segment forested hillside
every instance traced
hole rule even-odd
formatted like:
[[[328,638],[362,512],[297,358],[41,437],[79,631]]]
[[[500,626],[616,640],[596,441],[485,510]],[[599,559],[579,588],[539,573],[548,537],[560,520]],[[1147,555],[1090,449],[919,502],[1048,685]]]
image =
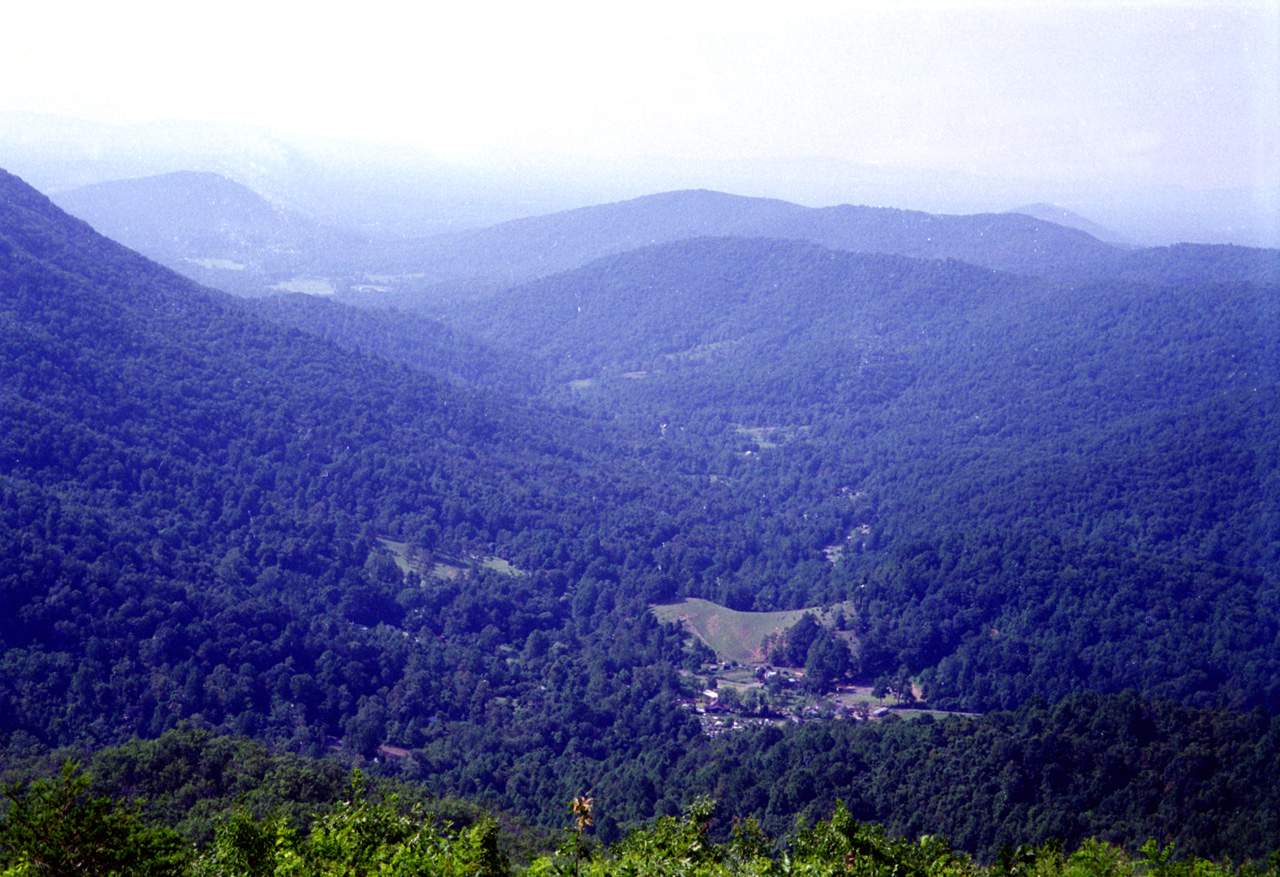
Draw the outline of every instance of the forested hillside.
[[[907,833],[948,832],[963,849],[992,859],[1003,845],[1103,836],[1134,848],[1150,836],[1177,842],[1179,852],[1257,858],[1280,845],[1274,799],[1247,782],[1274,770],[1280,689],[1280,299],[1273,251],[1189,247],[1123,254],[1071,231],[1029,275],[988,266],[1034,250],[1034,237],[996,236],[986,265],[831,249],[802,239],[696,237],[623,252],[450,308],[446,323],[297,299],[248,304],[196,285],[99,236],[11,175],[0,181],[0,731],[11,765],[68,745],[92,749],[178,729],[247,735],[293,752],[332,756],[560,827],[570,797],[595,794],[599,837],[612,842],[640,820],[677,814],[701,791],[780,838],[800,815],[827,820],[841,797],[854,815]],[[785,729],[766,689],[713,740],[706,729],[711,655],[647,607],[689,595],[748,611],[849,606],[839,640],[853,651]],[[1001,713],[983,718],[829,723],[831,689],[857,684],[944,709]],[[702,225],[698,212],[666,220],[676,237]],[[807,646],[828,648],[837,636],[824,628]]]
[[[319,753],[339,738],[351,752],[369,755],[384,741],[425,748],[422,773],[472,792],[490,792],[495,781],[477,753],[502,741],[503,765],[534,752],[535,782],[553,784],[550,802],[591,781],[540,770],[575,740],[590,741],[591,765],[608,753],[638,752],[650,733],[675,742],[694,733],[669,694],[683,650],[677,633],[660,630],[641,604],[591,625],[596,589],[582,586],[587,571],[621,563],[600,548],[601,509],[634,505],[657,513],[671,498],[651,489],[650,463],[619,446],[617,432],[582,418],[534,412],[457,391],[400,367],[343,352],[296,331],[275,330],[223,299],[98,238],[11,177],[4,179],[4,516],[3,725],[12,745],[103,744],[133,734],[156,734],[186,717],[208,727],[258,734]],[[405,577],[381,539],[409,542],[419,570],[447,564],[449,576]],[[668,470],[664,489],[678,491],[679,474]],[[638,715],[648,709],[652,726],[638,734]]]
[[[706,595],[739,609],[791,608],[851,598],[861,603],[862,669],[871,676],[904,668],[929,680],[930,702],[971,709],[1012,708],[1034,695],[1056,699],[1073,690],[1117,691],[1127,687],[1197,702],[1280,708],[1277,656],[1280,521],[1276,500],[1280,315],[1275,285],[1243,283],[1154,285],[1102,280],[1065,286],[949,263],[835,253],[811,245],[754,240],[704,239],[630,253],[499,295],[466,320],[494,342],[541,353],[559,381],[573,380],[578,398],[638,421],[708,455],[731,448],[740,455],[724,476],[788,486],[827,532],[781,570],[736,557]],[[822,545],[842,547],[838,564],[818,562]],[[681,568],[683,582],[707,582],[698,569]],[[1252,272],[1266,263],[1258,252],[1245,261]]]
[[[241,302],[245,308],[273,323],[299,329],[349,349],[353,349],[407,365],[419,372],[466,386],[482,386],[524,397],[540,393],[544,383],[543,368],[527,356],[497,351],[473,336],[413,312],[349,307],[324,297],[294,293],[246,299]]]
[[[27,761],[21,782],[6,787],[8,819],[0,823],[0,863],[58,871],[61,862],[123,860],[145,874],[332,873],[506,873],[526,864],[536,873],[553,868],[604,873],[742,873],[785,874],[814,850],[809,842],[835,824],[854,843],[829,860],[809,861],[807,869],[847,867],[861,854],[875,874],[921,867],[920,855],[938,856],[930,873],[947,863],[968,873],[1060,873],[1067,856],[1074,874],[1125,874],[1130,861],[1143,873],[1262,873],[1275,868],[1274,827],[1279,801],[1273,784],[1255,782],[1276,769],[1278,724],[1258,715],[1219,715],[1121,698],[1071,697],[1052,710],[1040,704],[981,720],[890,722],[870,727],[827,724],[729,737],[691,751],[670,773],[690,799],[676,811],[673,797],[659,804],[667,815],[605,848],[599,842],[616,819],[605,796],[576,796],[551,829],[535,830],[509,813],[489,812],[463,799],[434,797],[419,784],[349,772],[330,760],[312,760],[273,751],[254,741],[184,729],[100,751],[85,764]],[[645,795],[644,780],[627,793]],[[978,866],[962,850],[976,850]],[[1170,794],[1171,782],[1188,791]]]

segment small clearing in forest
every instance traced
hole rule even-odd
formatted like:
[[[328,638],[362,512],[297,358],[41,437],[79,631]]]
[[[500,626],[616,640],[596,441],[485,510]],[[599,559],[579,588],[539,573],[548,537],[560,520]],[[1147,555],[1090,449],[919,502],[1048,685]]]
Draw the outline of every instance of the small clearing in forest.
[[[704,599],[688,598],[678,603],[650,606],[651,610],[661,621],[680,624],[714,651],[720,662],[761,663],[766,659],[760,647],[767,636],[781,633],[794,625],[807,612],[813,612],[821,623],[829,624],[838,610],[843,609],[847,616],[853,617],[852,607],[844,603],[832,606],[773,612],[745,612],[733,610]]]

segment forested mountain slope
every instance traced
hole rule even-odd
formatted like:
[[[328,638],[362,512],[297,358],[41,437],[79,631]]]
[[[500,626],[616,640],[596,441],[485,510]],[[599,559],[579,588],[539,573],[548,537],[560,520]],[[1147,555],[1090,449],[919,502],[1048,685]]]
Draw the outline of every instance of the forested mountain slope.
[[[839,252],[808,242],[752,238],[701,238],[646,248],[602,259],[584,268],[532,282],[491,297],[478,306],[463,304],[452,310],[452,320],[507,348],[536,353],[553,366],[558,379],[598,377],[639,370],[704,372],[726,359],[754,369],[762,381],[793,365],[797,357],[821,358],[852,379],[876,353],[898,356],[925,343],[924,333],[945,325],[947,332],[991,310],[1022,309],[1044,287],[1041,282],[963,263]],[[773,395],[774,405],[802,407],[828,395],[831,386]]]
[[[1280,790],[1256,780],[1280,769],[1280,717],[1205,712],[1123,696],[1078,695],[1050,708],[1038,703],[977,719],[891,721],[869,725],[822,723],[733,734],[690,750],[671,769],[659,812],[685,811],[701,844],[672,850],[687,874],[688,854],[724,842],[793,853],[809,829],[834,815],[867,823],[857,829],[863,839],[893,837],[896,849],[913,854],[929,848],[969,852],[990,866],[979,873],[1006,874],[1011,862],[1026,870],[1032,855],[1073,856],[1078,868],[1089,861],[1113,876],[1118,853],[1143,851],[1148,869],[1189,874],[1228,873],[1206,870],[1207,860],[1232,861],[1242,875],[1255,874],[1276,851]],[[174,831],[200,853],[240,863],[301,846],[337,822],[365,830],[341,832],[373,859],[379,840],[376,826],[399,826],[389,815],[449,832],[484,830],[489,847],[525,861],[576,845],[561,831],[532,831],[509,813],[487,813],[472,802],[434,797],[419,784],[369,775],[355,777],[331,760],[311,760],[276,751],[255,741],[184,729],[96,752],[83,775],[5,787],[22,816],[0,825],[0,864],[24,851],[70,857],[99,841],[99,851],[130,846],[126,832],[96,827],[94,800],[159,831]],[[643,831],[603,851],[594,844],[614,821],[617,790],[602,787],[591,804],[590,859],[599,865],[643,848]],[[57,759],[27,759],[20,768],[25,777],[58,775]],[[642,775],[625,789],[625,796],[650,800],[663,789]],[[32,831],[33,814],[56,815],[59,824],[43,834]],[[650,825],[649,838],[670,838],[669,816]],[[82,783],[88,795],[70,803],[60,792]],[[1106,857],[1097,857],[1099,841],[1115,845]],[[781,873],[777,859],[764,867],[763,874]],[[557,829],[573,822],[567,807]]]
[[[243,307],[271,322],[295,328],[331,341],[343,347],[358,350],[407,365],[418,371],[469,386],[485,386],[518,395],[539,393],[546,378],[527,355],[499,352],[467,333],[416,313],[376,308],[361,308],[345,305],[325,297],[294,293],[241,299]]]
[[[1014,848],[1058,841],[1069,851],[1094,836],[1134,849],[1146,834],[1173,848],[1178,856],[1226,854],[1237,861],[1267,857],[1280,845],[1280,798],[1272,783],[1255,781],[1280,767],[1280,718],[1259,713],[1219,713],[1142,700],[1129,693],[1111,696],[1073,695],[1050,707],[1032,700],[1012,713],[996,712],[979,719],[916,720],[862,726],[836,723],[718,738],[712,745],[692,752],[671,771],[672,780],[756,816],[771,835],[786,832],[797,809],[811,824],[843,803],[857,819],[877,822],[908,838],[940,833],[988,861],[997,861]]]
[[[434,380],[256,320],[221,294],[204,290],[96,235],[8,175],[0,195],[3,387],[0,540],[4,556],[0,727],[11,746],[101,743],[163,730],[184,719],[324,751],[332,740],[369,755],[383,742],[441,749],[419,767],[436,782],[476,792],[494,789],[476,748],[503,745],[503,762],[529,758],[530,797],[552,806],[591,781],[570,770],[536,772],[575,739],[578,770],[598,770],[604,755],[634,752],[654,733],[671,744],[698,732],[674,707],[672,663],[683,656],[679,635],[659,629],[640,603],[611,621],[588,625],[595,602],[570,601],[587,569],[608,569],[618,561],[597,546],[627,499],[656,515],[680,492],[677,467],[668,467],[661,491],[615,429],[452,390]],[[380,539],[406,541],[420,570],[445,562],[449,576],[405,577]],[[497,554],[520,571],[485,560]],[[634,718],[647,709],[647,732]]]
[[[1111,229],[1104,227],[1073,211],[1049,203],[1036,203],[1015,208],[1006,212],[1026,214],[1038,219],[1081,230],[1104,242],[1127,248],[1137,248],[1138,244]]]
[[[1275,285],[1244,283],[1152,285],[1112,281],[1062,285],[951,263],[838,253],[795,242],[706,238],[617,256],[498,295],[464,321],[496,342],[542,353],[561,380],[573,380],[577,397],[666,433],[670,441],[751,455],[729,471],[738,480],[791,485],[842,552],[840,564],[801,563],[765,569],[742,560],[711,595],[738,609],[809,605],[853,595],[864,602],[864,670],[927,672],[938,701],[980,709],[1082,688],[1118,691],[1129,685],[1182,698],[1213,697],[1280,708],[1280,667],[1276,662],[1280,521],[1274,487],[1280,468],[1276,420],[1280,417],[1280,309]]]
[[[1280,283],[1280,250],[1224,245],[1180,244],[1173,246],[1138,250],[1120,259],[1112,269],[1118,279],[1166,285],[1247,282],[1274,284]]]

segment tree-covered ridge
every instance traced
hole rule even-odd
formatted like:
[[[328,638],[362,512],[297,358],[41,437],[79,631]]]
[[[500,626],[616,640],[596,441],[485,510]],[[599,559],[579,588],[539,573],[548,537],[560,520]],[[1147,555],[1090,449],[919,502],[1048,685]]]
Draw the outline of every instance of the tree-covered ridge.
[[[377,800],[393,795],[405,808],[418,807],[432,818],[460,828],[493,818],[503,827],[502,849],[524,857],[546,837],[505,813],[486,811],[471,801],[432,795],[421,785],[379,775],[361,775],[335,759],[304,757],[247,737],[218,735],[186,726],[166,732],[153,740],[135,739],[94,752],[60,751],[13,760],[1,779],[14,790],[48,785],[70,770],[87,798],[115,800],[134,810],[143,822],[173,831],[194,846],[204,847],[213,841],[219,826],[232,811],[254,820],[272,819],[292,830],[305,832],[315,819],[352,797],[353,784],[358,777],[361,795]]]
[[[510,396],[530,395],[541,388],[542,374],[527,357],[500,353],[467,333],[412,312],[349,307],[332,300],[303,294],[288,294],[244,300],[244,307],[274,323],[295,328],[348,348],[407,365],[417,371],[466,386],[486,387],[504,392]]]
[[[494,226],[407,240],[381,238],[367,241],[278,208],[245,187],[212,173],[179,172],[91,185],[57,195],[58,203],[109,235],[193,279],[242,294],[257,295],[298,274],[321,280],[337,292],[367,301],[369,293],[383,292],[385,301],[402,300],[404,291],[423,289],[442,281],[488,278],[511,284],[574,269],[600,258],[646,246],[706,236],[751,236],[813,242],[841,251],[896,254],[929,259],[958,259],[979,265],[1037,275],[1076,270],[1106,271],[1123,251],[1076,229],[1023,214],[940,215],[878,207],[844,205],[817,209],[772,199],[742,197],[714,191],[675,191],[504,222]]]
[[[746,236],[812,242],[841,251],[895,254],[931,259],[958,259],[984,266],[1039,275],[1087,265],[1092,270],[1105,270],[1123,251],[1078,230],[1018,214],[944,215],[879,207],[845,205],[814,209],[778,200],[737,196],[715,191],[670,191],[629,200],[509,221],[494,226],[401,242],[377,241],[354,261],[354,268],[378,275],[422,274],[429,281],[471,277],[498,277],[512,284],[575,269],[594,260],[652,245],[708,236]]]
[[[1168,710],[1115,699],[1060,707],[1051,716],[1043,706],[995,722],[899,723],[884,727],[878,746],[896,783],[870,777],[853,801],[812,802],[804,818],[773,836],[754,818],[740,818],[741,805],[720,806],[694,791],[682,811],[652,821],[605,847],[593,835],[605,805],[593,795],[576,796],[562,813],[559,839],[534,835],[471,806],[424,797],[410,786],[334,771],[330,765],[273,754],[245,740],[216,740],[189,730],[99,753],[90,774],[79,773],[72,761],[50,776],[6,786],[4,816],[0,824],[0,867],[6,875],[111,873],[124,875],[353,874],[846,874],[851,873],[988,875],[1271,874],[1276,867],[1274,811],[1275,790],[1257,785],[1242,801],[1230,797],[1243,785],[1237,777],[1206,794],[1243,816],[1227,846],[1235,856],[1195,854],[1183,842],[1195,829],[1176,822],[1182,802],[1161,801],[1160,812],[1133,821],[1145,795],[1159,794],[1161,752],[1187,740],[1158,741]],[[1061,764],[1044,764],[1047,783],[1111,788],[1111,797],[1095,806],[1086,792],[1070,840],[1046,836],[1047,826],[1028,802],[1044,792],[1019,792],[1028,762],[1055,754],[1044,743],[1087,747],[1091,770],[1064,777]],[[932,827],[947,822],[962,824],[985,806],[1004,813],[1021,809],[1034,819],[1028,825],[1006,820],[998,846],[987,846],[976,860]],[[1007,767],[982,788],[970,791],[956,775],[957,762],[976,757],[1004,759]],[[909,824],[890,827],[859,822],[859,812],[884,786]],[[1210,745],[1259,723],[1230,718],[1225,724],[1196,722],[1176,735]],[[1275,726],[1256,745],[1268,754],[1234,766],[1236,775],[1268,767],[1275,757]],[[1194,759],[1236,757],[1252,740],[1235,740],[1231,751],[1180,759],[1173,769],[1213,768]],[[205,819],[183,819],[178,804],[195,800]],[[1136,732],[1149,734],[1135,751],[1113,739]],[[775,753],[759,783],[777,782]],[[1145,791],[1131,776],[1153,774],[1153,787]],[[735,759],[749,758],[740,738],[732,747]],[[833,765],[846,755],[839,743],[827,758]],[[826,764],[793,765],[792,770],[823,770]],[[1144,841],[1142,831],[1154,826],[1158,834]],[[732,778],[745,770],[727,763]],[[955,742],[970,737],[957,753]]]
[[[1280,327],[1276,287],[1243,282],[1170,286],[1109,282],[1048,284],[956,264],[843,254],[789,242],[708,239],[626,254],[500,295],[474,323],[490,338],[544,353],[561,378],[580,378],[576,397],[628,418],[717,465],[716,476],[749,485],[763,498],[785,485],[814,538],[783,567],[736,560],[708,591],[697,569],[679,568],[688,591],[742,610],[859,600],[863,673],[925,672],[935,702],[970,709],[1014,706],[1033,694],[1056,699],[1073,690],[1119,691],[1134,684],[1149,693],[1197,701],[1211,678],[1218,703],[1275,706],[1280,522],[1272,484],[1280,467],[1276,432]],[[839,564],[819,560],[838,547]]]
[[[592,787],[594,835],[611,843],[655,813],[675,816],[703,796],[720,801],[709,838],[724,842],[732,825],[751,818],[774,840],[791,835],[799,823],[815,824],[843,803],[854,819],[879,824],[896,836],[944,835],[957,850],[994,863],[1007,848],[1057,842],[1072,852],[1096,837],[1133,853],[1152,837],[1176,856],[1261,861],[1280,847],[1280,791],[1257,778],[1275,775],[1280,755],[1280,722],[1260,714],[1191,709],[1128,694],[1114,696],[1072,695],[1053,707],[1040,702],[982,717],[922,718],[874,723],[821,723],[739,732],[664,753],[661,759],[634,760]],[[350,797],[351,771],[331,761],[300,758],[243,738],[217,737],[188,727],[85,755],[88,796],[121,799],[147,823],[171,830],[200,847],[210,843],[229,809],[303,834],[315,819]],[[401,803],[461,829],[483,822],[487,816],[475,804],[430,794],[423,786],[373,774],[366,777],[367,794],[375,801],[393,793]],[[501,849],[526,859],[548,840],[507,813],[495,813],[502,830]],[[11,764],[6,782],[54,778],[59,756],[40,756]],[[547,805],[550,826],[564,826],[564,800]],[[530,812],[530,802],[512,801],[521,811]]]
[[[482,308],[457,307],[455,319],[507,348],[538,353],[556,366],[555,378],[588,378],[634,371],[693,369],[707,361],[729,358],[740,371],[759,364],[757,360],[771,356],[774,367],[760,370],[763,381],[802,358],[836,357],[833,367],[855,375],[887,346],[896,355],[904,330],[964,318],[998,302],[1000,306],[1026,298],[1039,284],[1019,277],[959,263],[836,252],[810,243],[748,238],[702,238],[634,251],[595,262],[588,267],[515,288],[486,300]],[[815,390],[796,397],[778,393],[776,402],[801,407],[812,401]]]
[[[489,700],[541,689],[542,670],[513,672],[511,661],[537,630],[528,666],[541,666],[555,641],[570,642],[575,677],[600,656],[577,648],[569,597],[592,557],[574,547],[593,537],[597,508],[620,490],[644,495],[645,466],[605,468],[587,461],[617,440],[599,424],[455,391],[429,378],[259,322],[221,298],[102,241],[11,180],[13,221],[1,280],[4,293],[3,520],[5,617],[3,621],[5,730],[12,740],[106,742],[131,733],[158,733],[183,718],[321,747],[329,734],[369,752],[383,741],[424,744],[428,727],[454,720],[483,724]],[[529,576],[473,571],[471,582],[406,580],[377,538],[408,539],[423,556],[502,556]],[[631,668],[680,655],[680,644],[637,610],[635,634],[617,638]],[[542,710],[568,693],[561,688],[532,708]],[[525,734],[526,747],[548,742]]]
[[[881,723],[821,723],[720,737],[684,758],[667,776],[687,794],[714,796],[741,818],[756,817],[771,835],[786,833],[798,813],[812,822],[825,816],[841,799],[856,819],[875,822],[900,835],[941,834],[956,846],[991,862],[1006,847],[1059,841],[1072,850],[1093,836],[1133,850],[1152,837],[1181,855],[1228,856],[1236,860],[1264,858],[1280,844],[1280,799],[1273,783],[1260,781],[1280,768],[1280,722],[1257,711],[1246,713],[1191,709],[1160,701],[1145,701],[1130,692],[1113,696],[1071,695],[1054,705],[1031,701],[1014,712],[995,712],[979,718],[922,719]]]
[[[1118,260],[1112,269],[1114,275],[1124,280],[1162,284],[1203,284],[1237,282],[1280,283],[1280,250],[1240,246],[1185,244],[1138,250]]]

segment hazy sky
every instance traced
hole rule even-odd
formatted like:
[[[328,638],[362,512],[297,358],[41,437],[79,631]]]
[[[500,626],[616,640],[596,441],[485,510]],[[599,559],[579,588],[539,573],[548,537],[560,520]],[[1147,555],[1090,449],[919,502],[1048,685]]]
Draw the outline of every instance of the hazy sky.
[[[0,109],[63,114],[100,120],[205,119],[420,146],[444,157],[470,159],[506,150],[547,155],[611,156],[662,155],[684,158],[818,157],[1034,178],[1112,179],[1206,187],[1280,182],[1280,3],[1271,2],[1054,2],[706,3],[558,4],[353,2],[334,13],[327,4],[232,0],[215,3],[65,2],[13,3],[0,36]]]

